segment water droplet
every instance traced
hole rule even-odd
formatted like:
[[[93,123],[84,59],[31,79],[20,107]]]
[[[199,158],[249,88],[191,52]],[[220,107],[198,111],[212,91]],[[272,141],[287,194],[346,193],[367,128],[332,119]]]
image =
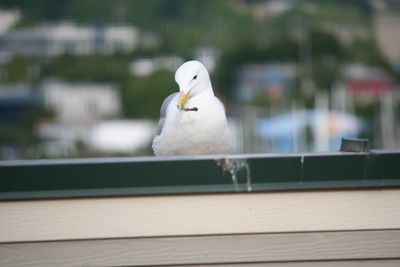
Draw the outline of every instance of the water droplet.
[[[252,189],[251,184],[250,167],[246,159],[221,159],[217,161],[218,165],[222,166],[223,171],[230,173],[232,180],[233,183],[236,191],[239,191],[238,173],[242,170],[244,169],[245,170],[246,182],[246,187],[247,191],[251,191]]]

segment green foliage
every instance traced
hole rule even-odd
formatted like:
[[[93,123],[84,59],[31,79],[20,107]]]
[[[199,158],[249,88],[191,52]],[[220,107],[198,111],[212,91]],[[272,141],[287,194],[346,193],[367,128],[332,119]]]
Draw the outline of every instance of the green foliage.
[[[314,58],[312,62],[312,75],[317,89],[328,90],[332,88],[333,84],[338,77],[338,74],[340,65],[338,60],[335,56],[331,56],[325,55],[327,56],[322,56],[318,58]]]
[[[16,145],[14,144],[22,145],[26,145],[31,144],[34,139],[34,138],[31,131],[20,125],[11,124],[5,123],[0,123],[0,146],[3,145]]]
[[[13,123],[0,122],[0,145],[12,145],[16,146],[23,145],[31,145],[40,141],[34,131],[34,127],[38,120],[46,118],[47,119],[53,116],[52,112],[42,107],[35,106],[28,109],[23,112],[21,122],[17,124]]]
[[[19,7],[23,15],[21,25],[31,25],[48,21],[65,20],[71,20],[81,23],[95,24],[118,23],[127,23],[135,25],[141,29],[159,33],[165,42],[165,46],[174,50],[174,52],[186,53],[196,45],[211,45],[222,48],[230,47],[239,39],[245,39],[251,34],[254,27],[254,19],[245,12],[236,10],[231,2],[227,0],[170,0],[166,1],[162,0],[117,0],[113,1],[105,0],[60,0],[56,1],[50,0],[0,0],[0,7]]]
[[[313,57],[332,56],[334,56],[340,59],[343,55],[343,50],[337,38],[333,34],[314,28],[313,30],[312,28],[310,35],[310,39],[312,50]]]
[[[343,12],[337,12],[337,10],[334,10],[334,13],[338,14],[339,17],[341,13],[346,12],[357,12],[362,13],[366,15],[371,15],[372,11],[371,1],[367,0],[347,1],[349,0],[319,0],[319,4],[320,4],[327,8],[334,9],[338,9]]]
[[[370,102],[360,101],[355,101],[354,110],[355,115],[359,117],[364,119],[364,123],[365,123],[363,132],[359,135],[369,139],[374,140],[374,130],[379,127],[378,123],[380,122],[375,119],[377,113],[378,115],[380,111],[379,112],[380,107],[379,100],[376,99]]]
[[[363,118],[373,118],[375,114],[378,114],[379,110],[379,101],[377,100],[375,100],[370,102],[358,101],[355,102],[355,113],[359,116]]]
[[[116,57],[96,56],[71,56],[65,55],[65,56],[54,59],[43,66],[42,77],[55,76],[68,81],[82,81],[105,82],[121,82],[128,74],[128,64],[127,60]]]
[[[41,120],[48,120],[53,118],[55,113],[51,110],[45,107],[41,106],[34,106],[28,109],[23,113],[22,122],[23,127],[24,127],[32,132],[34,128],[36,123]]]
[[[250,106],[267,107],[272,107],[282,103],[280,100],[278,104],[278,102],[271,99],[270,98],[267,94],[261,94],[254,96],[249,102],[248,104],[252,105]]]
[[[26,81],[28,80],[29,72],[29,64],[27,60],[23,57],[19,56],[15,56],[5,67],[5,70],[6,74],[4,80],[6,82],[11,82],[9,83],[16,82]]]
[[[353,42],[348,50],[347,54],[347,58],[369,65],[376,67],[380,67],[385,69],[390,70],[391,68],[389,64],[382,54],[375,40],[362,40],[358,39]]]
[[[124,107],[126,116],[134,118],[158,118],[162,102],[167,96],[177,91],[177,86],[174,82],[173,73],[166,71],[159,71],[149,76],[141,77],[131,77],[123,86],[123,91],[122,89]]]
[[[344,50],[336,37],[332,34],[316,29],[312,29],[310,36],[310,43],[312,50],[311,54],[312,62],[312,74],[317,88],[320,89],[330,90],[335,80],[338,76],[338,71],[344,57]]]

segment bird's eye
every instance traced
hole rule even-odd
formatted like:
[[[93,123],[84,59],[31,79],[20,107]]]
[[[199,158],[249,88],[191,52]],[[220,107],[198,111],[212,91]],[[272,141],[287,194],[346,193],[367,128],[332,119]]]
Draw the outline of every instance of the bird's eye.
[[[193,79],[197,79],[197,75],[196,74],[193,78]]]

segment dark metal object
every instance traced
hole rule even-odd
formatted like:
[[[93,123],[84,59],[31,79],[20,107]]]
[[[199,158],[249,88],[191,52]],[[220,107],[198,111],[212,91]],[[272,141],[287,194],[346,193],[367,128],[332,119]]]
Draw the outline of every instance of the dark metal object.
[[[248,191],[246,173],[250,173],[251,191],[298,190],[313,189],[388,187],[400,186],[400,150],[390,151],[372,151],[367,153],[287,154],[264,154],[242,155],[186,157],[162,157],[86,159],[50,160],[18,161],[0,161],[0,200],[86,197],[136,195],[173,194]],[[247,167],[224,171],[222,166],[240,166]],[[232,174],[234,172],[239,184],[235,187],[232,182]],[[221,166],[221,161],[232,163]],[[233,164],[236,160],[241,164]]]
[[[369,140],[367,139],[347,138],[342,138],[342,140],[340,150],[342,152],[367,152],[370,150],[369,145]]]

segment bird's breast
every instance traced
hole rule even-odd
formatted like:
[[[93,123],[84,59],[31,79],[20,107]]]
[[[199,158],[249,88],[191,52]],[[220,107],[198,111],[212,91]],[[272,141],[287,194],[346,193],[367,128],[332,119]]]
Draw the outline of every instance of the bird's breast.
[[[226,126],[226,117],[224,112],[223,107],[217,99],[213,96],[211,97],[209,96],[199,97],[190,98],[184,108],[190,109],[197,108],[197,111],[191,110],[180,110],[175,106],[173,107],[172,114],[173,127],[186,136],[191,135],[197,135],[202,132],[218,132],[222,128]]]

